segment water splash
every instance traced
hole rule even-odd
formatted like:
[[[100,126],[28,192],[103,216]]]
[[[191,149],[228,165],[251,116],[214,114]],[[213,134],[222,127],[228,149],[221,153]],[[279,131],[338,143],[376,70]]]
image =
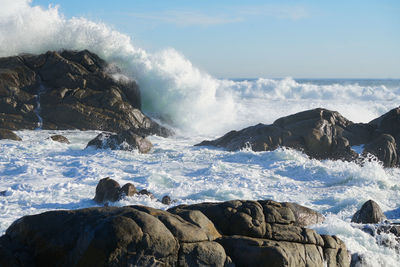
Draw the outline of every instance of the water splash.
[[[40,115],[41,109],[41,102],[40,104],[41,95],[45,93],[46,91],[46,87],[41,83],[40,82],[39,89],[35,98],[36,100],[36,107],[34,111],[38,119],[37,128],[35,129],[42,129],[43,123],[43,119]]]

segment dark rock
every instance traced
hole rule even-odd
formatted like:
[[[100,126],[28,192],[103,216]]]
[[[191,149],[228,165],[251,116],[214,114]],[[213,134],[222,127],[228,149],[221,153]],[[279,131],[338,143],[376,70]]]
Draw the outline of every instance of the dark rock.
[[[0,140],[3,139],[8,139],[16,141],[22,141],[22,139],[13,132],[11,130],[5,129],[0,128]]]
[[[324,222],[325,218],[323,215],[318,212],[306,207],[300,205],[296,203],[292,203],[286,202],[281,204],[283,205],[283,206],[288,208],[293,212],[295,219],[295,220],[294,224],[298,226],[303,227]]]
[[[237,200],[220,203],[203,203],[192,205],[182,205],[165,211],[143,206],[93,208],[70,211],[50,211],[38,215],[26,216],[14,222],[0,239],[0,264],[7,266],[146,266],[323,266],[350,266],[347,250],[343,242],[335,236],[320,236],[312,230],[294,225],[296,218],[292,210],[283,203],[271,201],[244,201]],[[101,180],[102,185],[111,184],[111,189],[119,187],[115,181],[107,178]],[[261,236],[256,238],[247,236],[234,235],[238,232]],[[213,220],[223,231],[223,237],[214,225]],[[220,222],[225,218],[227,223]]]
[[[379,206],[376,202],[372,200],[369,200],[363,204],[360,210],[357,211],[353,216],[351,221],[357,223],[369,224],[373,224],[381,222],[387,219],[386,218],[386,217]]]
[[[127,183],[120,189],[120,193],[124,195],[125,196],[132,196],[138,193],[135,186],[131,183]]]
[[[172,202],[171,198],[167,195],[163,197],[161,201],[162,203],[166,205],[170,205]]]
[[[400,107],[398,107],[393,109],[381,116],[377,118],[370,122],[369,121],[369,125],[376,127],[376,131],[379,133],[388,134],[392,136],[396,139],[397,144],[400,140]]]
[[[236,266],[274,266],[278,267],[283,266],[323,266],[324,258],[322,248],[314,245],[306,245],[297,243],[280,241],[281,242],[265,239],[253,238],[242,236],[227,236],[217,240],[225,249],[226,253],[232,260]]]
[[[0,127],[13,130],[22,129],[34,129],[38,127],[38,117],[35,113],[38,95],[40,96],[40,115],[43,120],[43,129],[69,129],[115,131],[119,132],[130,129],[136,129],[140,134],[145,136],[155,134],[162,136],[172,135],[171,131],[159,125],[141,112],[140,93],[138,85],[133,81],[127,81],[112,79],[114,74],[107,63],[91,52],[86,50],[78,52],[74,51],[50,52],[39,55],[25,55],[14,57],[0,58]]]
[[[107,177],[100,180],[96,188],[96,194],[94,198],[94,201],[101,203],[105,202],[110,201],[114,202],[120,199],[120,195],[121,189],[119,183],[112,179],[108,177]]]
[[[150,197],[152,199],[156,198],[155,197],[151,192],[146,189],[143,189],[139,191],[138,194],[142,195],[146,195]]]
[[[65,137],[61,135],[54,135],[49,137],[54,141],[62,143],[70,144],[70,141]]]
[[[220,244],[216,242],[204,241],[206,242],[190,243],[182,243],[179,254],[179,266],[185,267],[198,266],[204,266],[202,267],[210,266],[221,267],[225,266],[227,259],[224,248]]]
[[[132,151],[130,150],[138,149],[142,153],[147,153],[151,150],[152,146],[151,142],[145,138],[136,134],[133,130],[128,130],[122,132],[118,134],[106,133],[102,133],[100,134],[88,143],[87,148],[92,146],[99,149],[123,150]]]
[[[306,111],[278,119],[271,125],[260,124],[237,131],[232,131],[221,137],[213,141],[204,141],[197,145],[210,145],[227,148],[229,150],[233,151],[248,147],[255,151],[268,151],[273,150],[279,147],[288,147],[301,150],[311,157],[319,159],[331,159],[354,160],[359,156],[351,149],[349,140],[343,136],[351,136],[351,133],[343,134],[350,130],[349,126],[354,124],[336,112],[320,108]],[[362,127],[358,127],[356,131],[361,131]]]
[[[363,153],[364,156],[367,156],[368,153],[374,155],[379,160],[383,163],[384,167],[393,167],[397,165],[399,161],[396,144],[395,139],[391,135],[387,134],[382,134],[371,142],[365,145]]]
[[[6,196],[7,191],[0,191],[0,196]]]

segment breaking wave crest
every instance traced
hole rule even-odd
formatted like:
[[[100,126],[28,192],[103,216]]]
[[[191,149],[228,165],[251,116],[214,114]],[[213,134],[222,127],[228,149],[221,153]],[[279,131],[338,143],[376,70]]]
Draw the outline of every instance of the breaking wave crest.
[[[263,79],[235,81],[226,79],[217,79],[197,68],[181,54],[173,49],[168,49],[152,54],[134,46],[129,36],[123,34],[104,24],[91,21],[84,18],[66,18],[59,11],[58,6],[41,7],[32,5],[29,0],[1,0],[3,8],[0,12],[0,56],[9,56],[21,53],[41,53],[51,50],[71,49],[75,50],[88,49],[110,62],[117,64],[125,75],[138,82],[142,92],[143,111],[159,117],[184,132],[211,135],[217,135],[231,129],[238,129],[258,122],[269,123],[281,116],[311,108],[322,107],[337,110],[350,119],[357,121],[368,121],[400,103],[400,88],[394,89],[383,85],[371,86],[361,86],[357,84],[342,84],[320,85],[298,82],[291,78],[279,79]]]

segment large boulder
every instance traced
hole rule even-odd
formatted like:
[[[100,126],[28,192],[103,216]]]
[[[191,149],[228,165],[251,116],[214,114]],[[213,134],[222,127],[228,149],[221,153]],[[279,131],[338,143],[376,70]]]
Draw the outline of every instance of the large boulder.
[[[331,158],[333,159],[354,160],[358,155],[351,149],[349,140],[345,137],[344,133],[347,127],[354,124],[342,116],[337,112],[319,108],[298,113],[278,119],[271,125],[260,124],[243,129],[239,131],[232,131],[218,139],[211,141],[204,141],[197,145],[211,145],[220,147],[224,147],[232,151],[248,147],[255,151],[268,151],[273,150],[279,147],[288,147],[302,150],[308,155],[314,158],[323,159]],[[349,132],[348,136],[352,136]]]
[[[92,208],[72,211],[52,211],[37,215],[26,216],[14,222],[0,239],[0,265],[11,266],[149,266],[326,266],[349,266],[349,259],[345,245],[335,236],[320,236],[312,230],[295,225],[297,216],[283,203],[271,201],[251,201],[237,200],[220,203],[203,203],[192,205],[182,205],[166,211],[143,206],[113,207]],[[231,226],[221,222],[225,218]]]
[[[11,130],[5,129],[0,128],[0,140],[3,139],[7,139],[17,141],[22,141],[22,139],[17,135],[13,132]]]
[[[126,79],[117,79],[115,74],[120,70],[112,67],[96,55],[88,51],[77,51],[48,52],[40,55],[23,55],[14,57],[0,58],[0,127],[13,130],[20,129],[34,129],[41,125],[43,129],[63,129],[100,130],[118,132],[130,129],[135,130],[141,135],[147,135],[156,134],[162,136],[171,135],[170,131],[155,122],[141,112],[140,92],[138,86],[134,81]]]
[[[130,130],[126,130],[118,134],[108,133],[101,133],[93,139],[87,144],[87,147],[94,147],[98,149],[126,150],[129,151],[136,149],[142,153],[148,153],[151,149],[153,147],[151,142],[147,139],[143,137],[138,135],[135,131]]]
[[[351,221],[356,223],[371,224],[375,224],[383,221],[386,220],[386,216],[383,213],[380,207],[376,202],[372,200],[369,200],[363,204],[360,210],[357,211],[353,216]]]

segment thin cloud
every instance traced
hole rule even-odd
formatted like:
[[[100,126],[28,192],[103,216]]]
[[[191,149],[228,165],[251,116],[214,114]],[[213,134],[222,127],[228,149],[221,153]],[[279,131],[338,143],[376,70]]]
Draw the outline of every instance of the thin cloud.
[[[251,6],[245,7],[241,9],[240,13],[245,16],[264,16],[273,17],[281,19],[299,20],[306,18],[310,16],[309,10],[302,6],[277,5],[263,5],[261,6]]]
[[[191,26],[195,25],[206,26],[212,25],[233,23],[241,21],[242,19],[238,17],[230,17],[223,15],[210,15],[197,12],[193,11],[184,11],[170,10],[160,13],[129,13],[128,15],[141,19],[150,20],[165,23],[169,23],[174,24],[180,26]]]
[[[174,24],[178,26],[208,26],[222,24],[236,23],[248,20],[255,17],[261,17],[261,16],[281,19],[300,20],[309,17],[309,11],[305,8],[301,6],[279,5],[262,5],[260,6],[244,6],[232,8],[228,8],[229,12],[225,11],[229,14],[208,14],[197,11],[189,10],[167,10],[159,12],[145,13],[134,12],[123,14],[129,16],[148,21],[159,23],[163,23]]]

